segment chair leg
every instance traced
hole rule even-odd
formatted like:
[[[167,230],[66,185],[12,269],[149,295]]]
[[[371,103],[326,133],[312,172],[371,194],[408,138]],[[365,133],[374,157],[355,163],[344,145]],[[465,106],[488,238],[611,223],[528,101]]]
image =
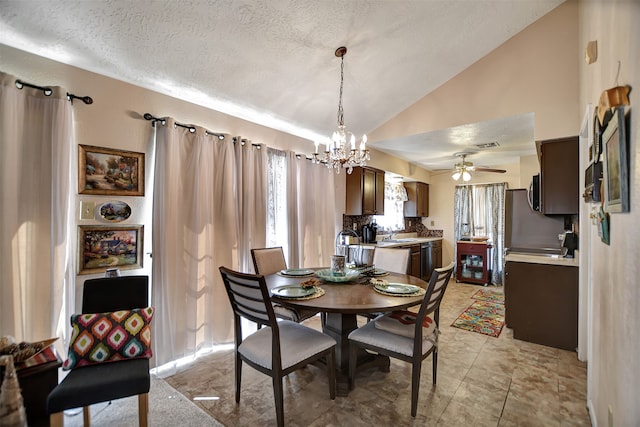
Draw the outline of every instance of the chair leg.
[[[91,422],[90,421],[91,417],[90,412],[90,408],[89,406],[85,406],[84,408],[83,406],[83,419],[84,427],[90,427]]]
[[[53,427],[63,427],[64,425],[64,413],[62,412],[56,412],[58,413],[54,413],[50,414],[50,426]]]
[[[355,388],[355,380],[356,372],[357,356],[358,346],[354,341],[350,341],[349,344],[350,349],[349,350],[349,389],[352,390]]]
[[[240,401],[241,379],[242,375],[242,360],[241,360],[239,355],[236,350],[235,366],[236,392],[235,397],[236,403],[239,403]]]
[[[327,361],[328,376],[330,396],[331,400],[335,400],[336,392],[336,380],[335,357],[335,348],[334,346],[326,357]]]
[[[148,423],[148,414],[149,410],[148,403],[148,396],[147,392],[142,394],[138,395],[138,401],[139,423],[139,427],[147,427]]]
[[[412,417],[416,417],[419,391],[422,361],[420,360],[412,362],[412,384],[411,407],[411,413]]]
[[[275,400],[276,412],[276,419],[278,427],[284,427],[284,412],[283,393],[283,389],[282,378],[276,375],[274,375],[272,379],[273,381],[274,396]]]
[[[437,370],[438,352],[436,347],[432,355],[433,361],[432,359],[433,378],[433,382],[434,386],[436,384],[437,374]]]

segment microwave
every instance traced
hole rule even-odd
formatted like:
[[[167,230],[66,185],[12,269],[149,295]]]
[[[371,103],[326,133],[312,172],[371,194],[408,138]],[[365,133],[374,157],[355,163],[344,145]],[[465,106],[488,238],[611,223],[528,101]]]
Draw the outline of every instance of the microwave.
[[[541,204],[540,199],[541,201],[540,180],[540,174],[535,174],[532,178],[529,188],[528,194],[528,198],[529,204],[532,210],[540,212],[541,208]]]

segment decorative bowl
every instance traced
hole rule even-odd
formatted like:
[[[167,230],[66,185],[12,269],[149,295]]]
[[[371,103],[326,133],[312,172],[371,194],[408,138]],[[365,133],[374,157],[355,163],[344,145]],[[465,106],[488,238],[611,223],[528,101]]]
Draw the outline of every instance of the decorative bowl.
[[[345,272],[341,275],[335,274],[329,269],[325,269],[316,271],[316,276],[325,281],[334,282],[348,282],[354,280],[359,277],[360,273],[359,271],[345,268]]]

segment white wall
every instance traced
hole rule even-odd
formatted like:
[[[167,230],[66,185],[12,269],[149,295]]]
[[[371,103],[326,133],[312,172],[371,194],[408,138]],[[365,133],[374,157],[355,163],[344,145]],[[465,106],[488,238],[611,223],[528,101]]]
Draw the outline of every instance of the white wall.
[[[588,357],[588,400],[594,425],[604,427],[608,426],[608,412],[611,407],[614,426],[640,426],[640,366],[638,359],[640,352],[640,292],[638,255],[640,251],[640,234],[637,229],[640,218],[640,169],[637,164],[640,147],[637,92],[640,88],[640,4],[637,0],[593,1],[579,2],[579,50],[576,54],[580,62],[580,113],[584,114],[587,102],[596,105],[602,91],[615,86],[619,60],[620,66],[619,84],[631,86],[630,167],[630,212],[612,214],[610,221],[610,246],[601,242],[593,225],[590,240],[582,242],[582,250],[591,251],[591,265],[580,267],[590,269],[593,287],[593,306],[590,314],[593,327],[589,337],[592,350]],[[598,40],[598,61],[588,66],[582,59],[587,41]],[[581,215],[588,214],[587,204]]]

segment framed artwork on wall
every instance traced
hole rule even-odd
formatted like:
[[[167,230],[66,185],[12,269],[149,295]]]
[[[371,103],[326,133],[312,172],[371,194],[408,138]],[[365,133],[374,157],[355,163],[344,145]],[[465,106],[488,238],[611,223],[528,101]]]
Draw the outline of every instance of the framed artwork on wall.
[[[78,172],[79,194],[131,196],[144,196],[144,178],[145,168],[144,153],[84,145],[79,145]]]
[[[624,107],[617,107],[613,115],[609,121],[602,135],[602,149],[604,156],[604,205],[606,212],[612,213],[617,212],[629,212],[629,166],[627,148]]]
[[[132,226],[79,226],[78,240],[79,256],[79,274],[91,274],[104,272],[108,269],[119,268],[120,270],[142,268],[143,264],[143,225],[134,225]]]

